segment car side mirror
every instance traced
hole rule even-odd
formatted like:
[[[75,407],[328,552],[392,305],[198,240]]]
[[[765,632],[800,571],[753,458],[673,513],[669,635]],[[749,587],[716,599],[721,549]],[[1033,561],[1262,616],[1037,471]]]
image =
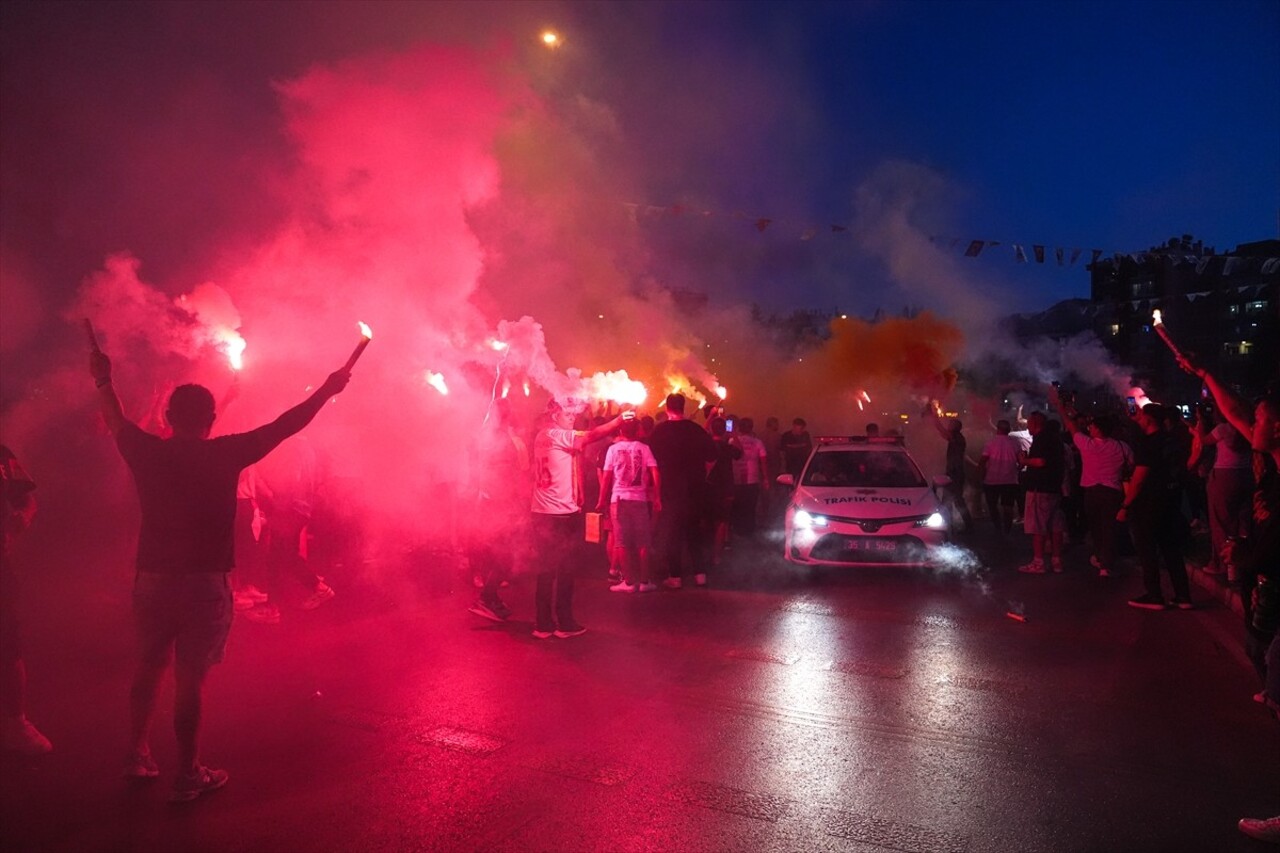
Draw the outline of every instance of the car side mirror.
[[[787,472],[786,474],[782,474],[777,477],[776,482],[781,485],[788,486],[794,486],[795,482],[794,476]]]

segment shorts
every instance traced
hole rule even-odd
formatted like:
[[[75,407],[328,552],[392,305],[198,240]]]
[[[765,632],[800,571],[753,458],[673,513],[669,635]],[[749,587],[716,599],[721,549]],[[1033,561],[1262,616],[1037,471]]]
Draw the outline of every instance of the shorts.
[[[133,593],[133,609],[141,661],[162,667],[175,657],[178,668],[190,671],[204,670],[224,660],[233,614],[232,596],[227,572],[201,572],[182,574],[138,572]]]
[[[1024,529],[1027,534],[1040,535],[1047,535],[1065,530],[1065,517],[1060,508],[1062,495],[1055,493],[1027,492],[1025,498]]]
[[[7,667],[12,666],[22,659],[22,646],[18,620],[19,614],[17,580],[12,570],[5,559],[0,565],[0,665]]]
[[[612,514],[615,543],[619,548],[650,548],[652,543],[652,528],[649,501],[619,500],[612,504]]]

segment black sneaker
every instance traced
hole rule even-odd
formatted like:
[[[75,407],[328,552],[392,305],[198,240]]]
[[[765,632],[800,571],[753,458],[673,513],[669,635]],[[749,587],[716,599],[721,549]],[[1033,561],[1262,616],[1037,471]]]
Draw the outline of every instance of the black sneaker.
[[[205,794],[219,789],[227,783],[228,775],[226,771],[211,769],[201,765],[193,773],[179,775],[175,780],[170,800],[175,803],[190,802]]]
[[[1176,597],[1171,601],[1172,606],[1180,610],[1190,610],[1194,609],[1194,605],[1189,598],[1181,597]]]
[[[1142,596],[1131,599],[1127,602],[1129,606],[1141,609],[1154,610],[1165,610],[1168,606],[1162,597],[1147,594]]]
[[[483,601],[476,601],[472,606],[468,608],[469,612],[492,621],[497,622],[505,621],[506,617],[501,614],[496,607]]]

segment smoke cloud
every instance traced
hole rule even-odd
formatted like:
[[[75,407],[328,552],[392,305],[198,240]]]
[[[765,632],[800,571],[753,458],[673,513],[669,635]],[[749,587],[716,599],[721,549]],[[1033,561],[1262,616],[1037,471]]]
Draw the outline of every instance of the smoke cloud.
[[[66,184],[65,222],[72,233],[96,235],[65,255],[11,227],[2,234],[6,370],[3,382],[5,440],[58,487],[68,466],[92,476],[91,489],[125,495],[125,474],[97,429],[77,321],[90,317],[112,359],[128,414],[159,429],[164,397],[177,382],[201,382],[221,401],[217,432],[251,428],[299,401],[345,360],[364,321],[374,333],[348,387],[305,433],[324,487],[367,524],[377,544],[456,539],[478,522],[456,508],[476,476],[475,438],[501,397],[526,431],[548,398],[639,400],[650,411],[673,388],[757,418],[804,415],[818,432],[847,432],[954,392],[957,363],[981,357],[1002,309],[990,283],[974,280],[928,241],[929,220],[955,190],[944,176],[910,163],[887,163],[850,194],[855,246],[920,311],[879,321],[836,317],[799,348],[766,339],[748,303],[732,295],[746,264],[777,262],[778,252],[717,247],[715,222],[675,240],[631,219],[624,203],[669,190],[733,210],[723,173],[698,190],[678,186],[725,150],[717,126],[737,140],[764,126],[768,132],[724,155],[739,176],[782,130],[808,135],[821,129],[800,101],[757,72],[723,104],[685,92],[647,127],[608,99],[622,90],[604,52],[566,51],[558,68],[529,39],[466,25],[457,9],[391,5],[376,26],[339,3],[322,11],[310,54],[276,11],[267,14],[249,66],[267,77],[242,78],[187,70],[152,84],[147,97],[77,104],[71,138],[90,144],[81,185]],[[1031,355],[1037,380],[1065,369],[1111,379],[1095,341]],[[89,72],[70,67],[47,93],[71,101]],[[154,13],[176,28],[211,12],[182,7]],[[683,163],[681,138],[658,130],[702,127]],[[532,29],[534,14],[518,3],[504,21]],[[35,191],[8,168],[5,179],[27,200]],[[842,285],[851,295],[872,286],[845,273]],[[11,132],[5,148],[41,160]],[[69,294],[42,285],[67,278],[81,283]],[[225,42],[237,31],[223,20],[210,38]],[[90,44],[90,52],[111,57],[120,46]],[[239,100],[230,93],[247,84],[256,94]],[[713,89],[726,80],[711,75],[697,85]],[[32,104],[30,114],[51,115],[50,104]],[[752,63],[724,57],[732,72]]]

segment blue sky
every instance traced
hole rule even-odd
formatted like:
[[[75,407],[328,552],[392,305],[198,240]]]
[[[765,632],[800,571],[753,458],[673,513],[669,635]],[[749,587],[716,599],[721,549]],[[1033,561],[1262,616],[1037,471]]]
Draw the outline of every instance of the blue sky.
[[[1280,208],[1280,4],[1268,2],[1056,3],[885,2],[881,3],[652,4],[578,8],[591,37],[611,45],[603,84],[631,131],[684,150],[672,174],[655,174],[649,185],[656,204],[691,199],[791,221],[848,222],[854,190],[885,161],[907,161],[937,173],[945,191],[916,210],[921,230],[1007,244],[971,263],[975,276],[1009,294],[1009,304],[1025,310],[1088,292],[1085,271],[1014,265],[1009,242],[1135,251],[1187,232],[1222,251],[1248,241],[1277,237]],[[734,96],[734,86],[760,89],[758,113],[747,121],[726,108],[725,136],[713,136],[700,157],[698,124],[666,112],[673,90],[685,87]],[[877,278],[875,259],[835,250],[834,262],[860,281]],[[844,301],[839,286],[815,284],[807,290],[817,303]],[[777,301],[777,286],[752,284],[762,301]],[[769,240],[747,227],[743,239]],[[795,247],[778,250],[795,261]],[[718,98],[703,97],[709,111]]]

